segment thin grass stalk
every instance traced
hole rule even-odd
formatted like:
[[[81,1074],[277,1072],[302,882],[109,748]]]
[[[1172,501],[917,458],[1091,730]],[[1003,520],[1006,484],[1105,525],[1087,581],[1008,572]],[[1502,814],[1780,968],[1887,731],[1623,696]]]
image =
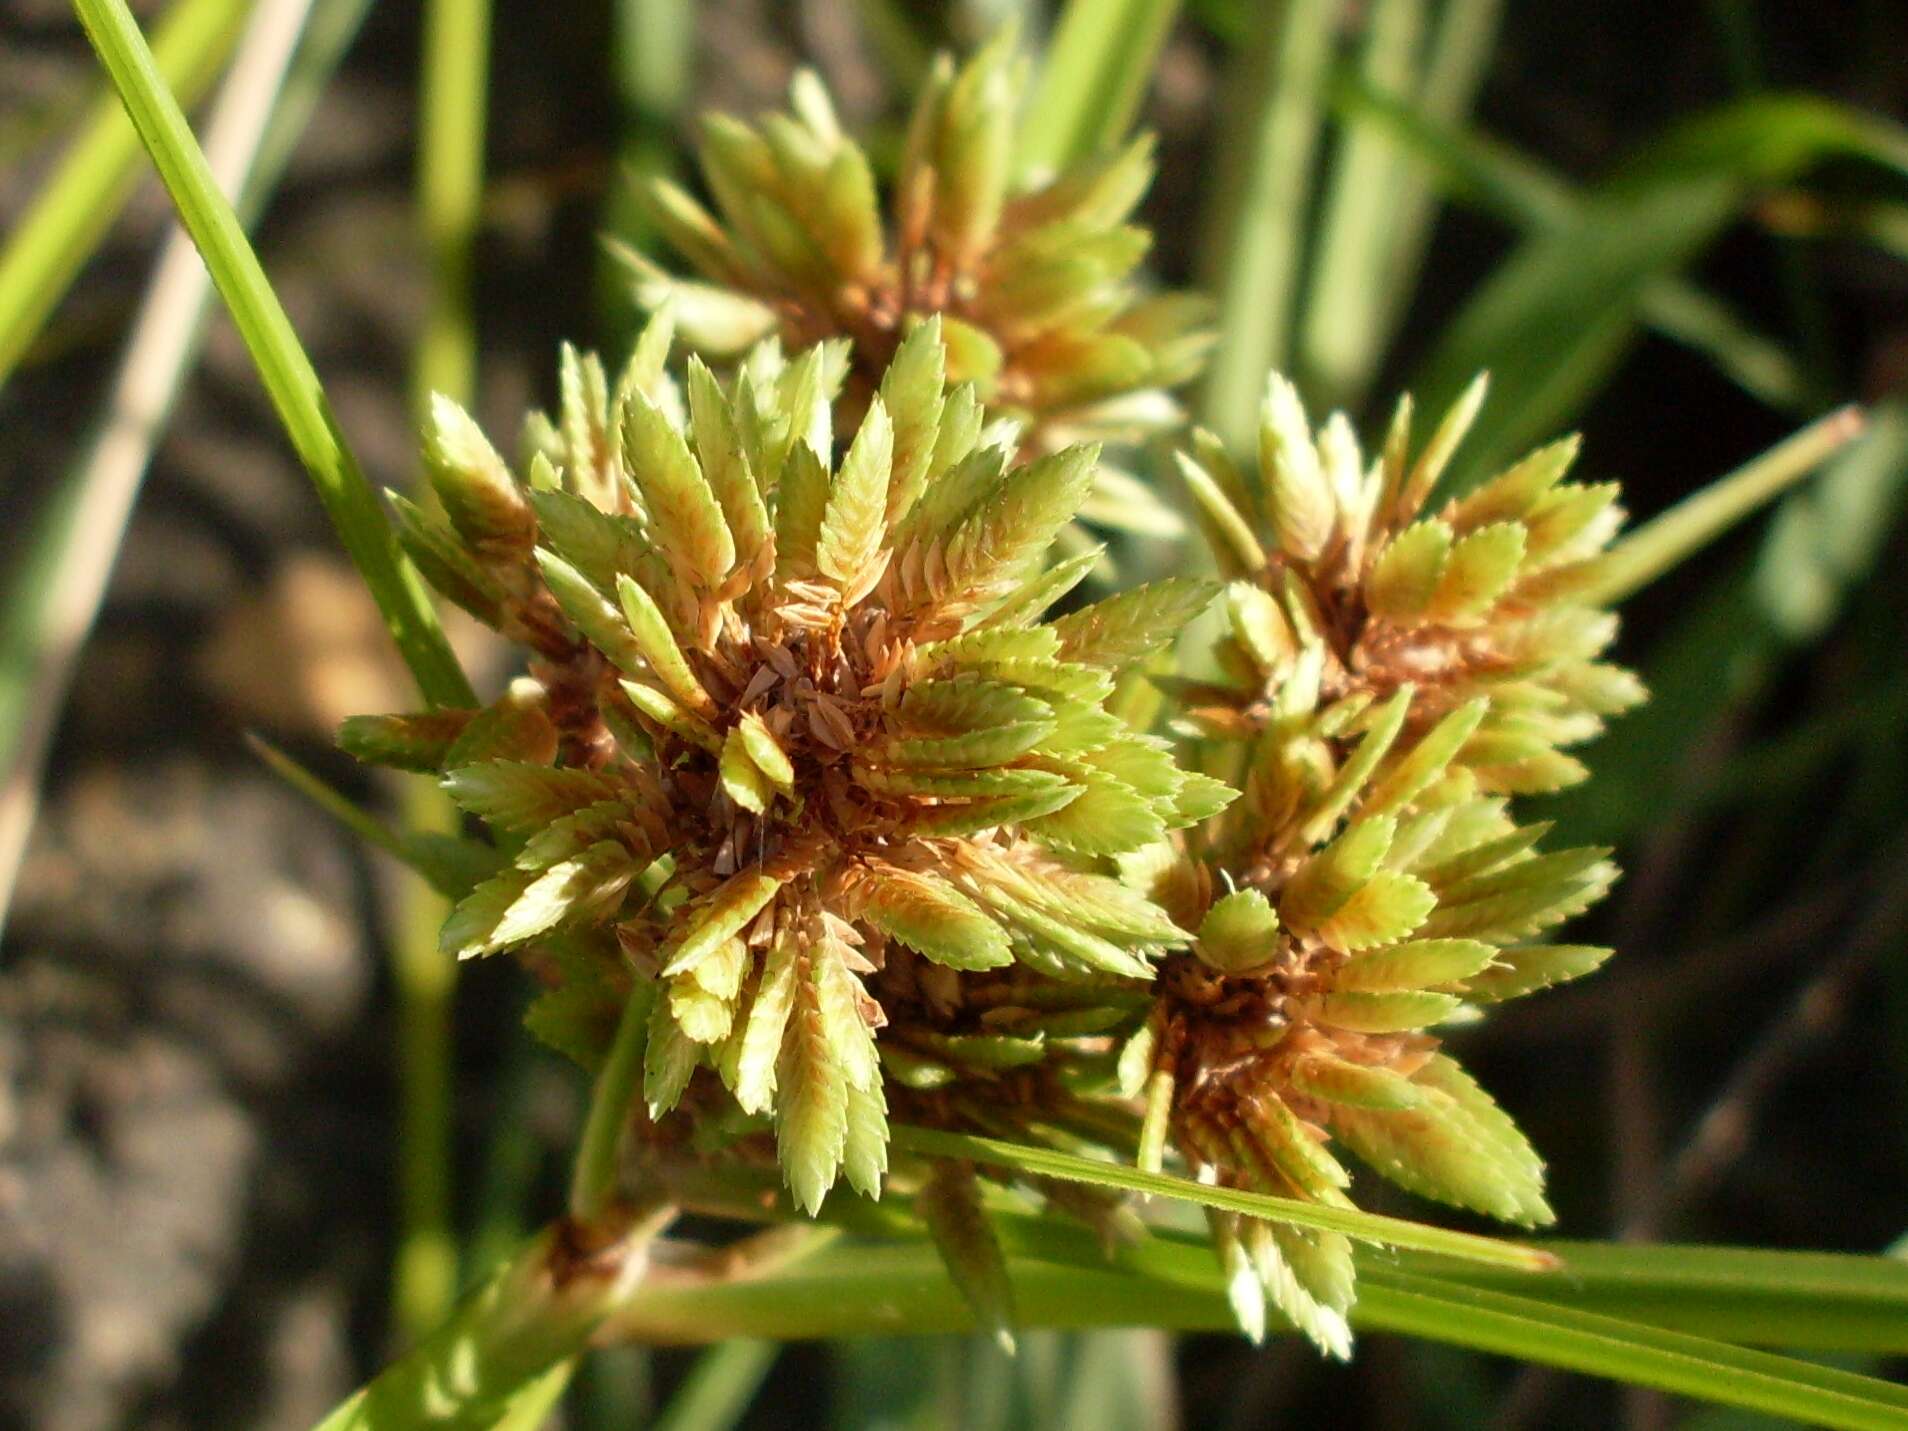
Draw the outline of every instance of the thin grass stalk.
[[[75,0],[76,11],[148,149],[252,356],[285,429],[427,702],[441,706],[469,706],[475,699],[414,568],[403,556],[375,495],[344,440],[319,381],[228,202],[220,195],[178,104],[157,71],[144,38],[123,0]]]
[[[596,1079],[573,1168],[569,1204],[571,1217],[586,1225],[601,1218],[615,1199],[617,1187],[618,1153],[630,1110],[642,1082],[642,1063],[653,990],[639,984],[626,1003],[612,1046]]]
[[[472,399],[476,378],[476,348],[472,288],[474,248],[482,201],[491,15],[489,0],[429,0],[424,9],[420,121],[417,172],[417,212],[431,275],[428,304],[413,364],[414,406],[421,415],[430,393],[442,393],[463,404]]]
[[[1340,125],[1299,325],[1296,366],[1314,400],[1322,406],[1351,406],[1369,383],[1379,360],[1382,280],[1396,244],[1400,184],[1408,177],[1397,142],[1373,125]],[[1417,68],[1426,20],[1424,0],[1377,0],[1368,13],[1364,46],[1357,66],[1363,83],[1378,92],[1408,94],[1418,90]]]
[[[1416,189],[1427,187],[1459,193],[1473,205],[1525,230],[1562,230],[1581,217],[1583,198],[1571,185],[1536,162],[1500,143],[1431,117],[1423,107],[1382,93],[1349,76],[1337,86],[1336,108],[1348,124],[1381,126],[1415,161],[1401,167],[1398,181],[1407,211]],[[1680,276],[1661,276],[1650,281],[1638,296],[1639,315],[1653,330],[1706,356],[1721,372],[1767,405],[1779,411],[1807,415],[1814,403],[1809,384],[1795,358],[1780,344],[1754,328],[1721,299]],[[1400,304],[1410,293],[1409,281],[1393,297]],[[1436,181],[1416,175],[1419,168],[1428,169]],[[1396,322],[1387,320],[1385,343]]]
[[[737,1338],[704,1352],[667,1405],[651,1424],[651,1431],[726,1431],[737,1424],[780,1353],[780,1345],[771,1341]]]
[[[1417,101],[1423,112],[1436,123],[1447,127],[1463,122],[1471,113],[1490,67],[1505,0],[1446,0],[1430,39]],[[1368,383],[1400,325],[1419,278],[1439,206],[1437,187],[1411,166],[1400,166],[1392,175],[1393,214],[1389,234],[1389,249],[1375,285],[1375,301],[1364,338],[1370,352],[1363,362]]]
[[[453,1017],[456,968],[437,946],[448,903],[424,878],[407,870],[399,876],[390,928],[397,1013],[399,1237],[392,1273],[392,1320],[401,1342],[416,1342],[442,1322],[454,1303],[459,1275],[459,1252],[453,1217]],[[426,312],[413,355],[413,409],[420,419],[435,392],[470,407],[475,397],[478,350],[473,292],[476,240],[481,218],[491,18],[489,0],[430,0],[424,11],[417,182],[417,216],[431,276]],[[455,830],[458,815],[446,797],[429,782],[412,780],[403,786],[404,824],[409,830]]]
[[[248,733],[245,738],[247,746],[276,776],[322,811],[367,844],[414,868],[411,854],[400,835],[276,746],[255,733]]]
[[[1224,108],[1232,127],[1222,146],[1223,166],[1201,248],[1208,289],[1217,297],[1222,323],[1202,398],[1203,420],[1231,447],[1242,450],[1252,440],[1261,390],[1268,370],[1285,365],[1310,204],[1312,164],[1323,113],[1323,92],[1341,0],[1286,0],[1275,15],[1254,26],[1234,61]]]
[[[0,636],[0,927],[4,927],[10,899],[38,803],[44,761],[81,647],[93,628],[145,471],[201,344],[210,283],[187,235],[175,229],[166,242],[137,315],[108,401],[103,426],[39,516],[5,606],[5,631]],[[256,11],[214,108],[208,131],[209,160],[220,186],[238,194],[248,223],[258,215],[282,171],[287,129],[302,133],[323,78],[334,66],[343,46],[330,44],[331,16],[321,13],[294,69],[291,55],[312,4],[271,0]],[[365,0],[328,8],[362,11]]]
[[[92,106],[84,126],[26,216],[17,224],[0,255],[0,388],[4,386],[85,263],[97,249],[131,195],[138,176],[139,138],[113,95],[107,93]],[[250,0],[177,0],[156,31],[152,52],[159,73],[185,105],[193,103],[208,89],[237,41]]]
[[[1156,68],[1157,57],[1179,9],[1178,0],[1068,0],[1051,34],[1022,133],[1019,162],[1025,173],[1053,172],[1114,146],[1132,125]]]
[[[417,871],[400,871],[389,928],[396,1007],[399,1096],[397,1131],[399,1234],[392,1272],[392,1316],[397,1337],[408,1345],[438,1325],[453,1305],[458,1282],[459,1253],[452,1217],[453,1000],[455,966],[437,949],[437,937],[449,904]],[[406,790],[404,818],[407,830],[446,828],[440,791],[422,781]]]
[[[1750,462],[1696,492],[1627,536],[1610,552],[1603,576],[1581,599],[1597,605],[1615,605],[1672,568],[1819,467],[1829,457],[1861,434],[1866,424],[1859,407],[1843,407],[1798,432]]]

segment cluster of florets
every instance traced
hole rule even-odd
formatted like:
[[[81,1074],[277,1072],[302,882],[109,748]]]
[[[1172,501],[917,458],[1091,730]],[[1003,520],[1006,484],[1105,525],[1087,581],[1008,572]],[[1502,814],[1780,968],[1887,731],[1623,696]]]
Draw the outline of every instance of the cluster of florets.
[[[646,1009],[643,1146],[682,1158],[776,1158],[798,1206],[813,1213],[840,1176],[871,1197],[887,1182],[889,1119],[1106,1151],[1240,1188],[1344,1206],[1351,1180],[1339,1148],[1408,1190],[1526,1226],[1548,1221],[1539,1160],[1513,1124],[1444,1051],[1434,1030],[1500,1000],[1589,972],[1608,951],[1544,941],[1615,879],[1604,850],[1538,851],[1546,826],[1519,823],[1510,801],[1582,777],[1570,747],[1642,695],[1632,675],[1600,660],[1616,626],[1592,601],[1619,517],[1613,486],[1565,482],[1573,445],[1546,447],[1466,495],[1433,506],[1440,478],[1482,396],[1475,387],[1414,452],[1407,403],[1369,463],[1342,415],[1314,433],[1289,383],[1270,382],[1256,471],[1198,432],[1177,460],[1226,585],[1173,577],[1050,617],[1101,558],[1097,547],[1058,556],[1054,540],[1090,496],[1098,449],[1058,442],[1088,403],[1158,413],[1145,387],[1183,379],[1197,355],[1179,300],[1136,301],[1128,280],[1145,238],[1122,224],[1147,176],[1143,149],[1010,195],[1011,57],[996,45],[959,72],[937,70],[903,156],[892,239],[882,232],[867,163],[811,82],[797,82],[794,116],[711,124],[705,163],[727,230],[673,188],[655,195],[666,228],[721,289],[639,272],[660,310],[619,372],[566,348],[556,413],[532,416],[513,466],[454,404],[438,401],[424,436],[435,511],[395,498],[404,546],[436,589],[527,650],[527,674],[489,707],[352,720],[344,744],[367,759],[435,774],[490,834],[442,937],[457,957],[512,951],[544,982],[530,1028],[588,1066],[601,1062],[626,1008]],[[1346,1352],[1353,1264],[1344,1238],[1225,1214],[1213,1226],[1242,1326],[1262,1331],[1268,1301],[1328,1351]],[[909,1181],[962,1286],[997,1331],[1011,1316],[972,1167],[943,1162]],[[1126,694],[1142,679],[1169,697],[1167,735],[1136,727]],[[679,318],[699,348],[740,355],[725,371],[668,361]],[[1164,652],[1223,597],[1222,628],[1206,651]],[[1104,1219],[1108,1207],[1074,1193],[1068,1210]]]
[[[929,314],[941,315],[951,379],[972,384],[990,411],[1022,420],[1028,441],[1045,450],[1077,437],[1128,437],[1171,428],[1181,419],[1167,391],[1196,374],[1211,343],[1208,302],[1188,294],[1141,295],[1134,280],[1151,235],[1126,221],[1152,179],[1151,141],[1145,139],[1060,174],[1018,182],[1013,157],[1025,76],[1012,31],[1005,31],[957,71],[945,55],[936,62],[912,116],[885,220],[867,154],[842,130],[822,84],[806,71],[793,82],[790,112],[764,115],[753,125],[720,113],[705,119],[700,166],[722,220],[669,180],[650,183],[644,194],[657,224],[704,281],[682,280],[629,252],[639,299],[674,308],[686,343],[712,357],[733,357],[772,333],[796,348],[838,335],[854,340],[843,414],[856,419],[903,338]]]
[[[667,321],[653,325],[613,388],[590,359],[566,359],[561,412],[531,424],[527,471],[514,474],[459,408],[439,402],[426,441],[443,519],[404,507],[404,540],[442,591],[533,647],[532,678],[483,711],[363,718],[346,727],[346,745],[369,757],[440,770],[454,799],[488,824],[511,861],[461,900],[444,930],[444,949],[463,957],[536,945],[554,983],[532,1026],[590,1058],[634,985],[652,993],[644,1086],[653,1119],[675,1108],[700,1073],[744,1114],[774,1119],[782,1164],[799,1204],[815,1210],[840,1171],[872,1196],[885,1168],[887,1100],[877,1034],[922,1084],[922,1065],[1000,1066],[1004,1048],[1039,1050],[1039,1036],[999,1017],[1009,967],[1055,982],[1150,978],[1153,956],[1185,938],[1162,914],[1090,862],[1135,850],[1213,814],[1228,794],[1218,783],[1177,767],[1164,740],[1130,730],[1103,708],[1118,668],[1149,654],[1211,598],[1207,584],[1171,579],[1044,621],[1046,609],[1090,568],[1093,554],[1050,568],[1045,556],[1089,488],[1095,453],[1083,446],[1010,466],[1011,443],[985,442],[972,386],[947,389],[937,322],[924,323],[902,346],[837,463],[831,417],[844,370],[839,347],[817,346],[786,362],[773,345],[755,350],[727,390],[694,358],[681,387],[663,371]],[[959,976],[985,976],[989,994],[966,995]]]
[[[1183,728],[1206,742],[1206,768],[1224,770],[1244,798],[1169,852],[1128,860],[1129,870],[1197,940],[1163,965],[1156,1014],[1132,1055],[1134,1091],[1149,1090],[1149,1159],[1156,1160],[1168,1134],[1198,1175],[1265,1192],[1343,1204],[1351,1180],[1332,1143],[1408,1190],[1527,1226],[1549,1222],[1540,1161],[1508,1118],[1445,1052],[1431,1030],[1476,1008],[1593,970],[1608,950],[1532,941],[1603,896],[1616,875],[1602,848],[1538,852],[1547,825],[1517,823],[1509,796],[1561,787],[1585,773],[1564,751],[1642,695],[1633,675],[1596,659],[1615,635],[1615,618],[1575,598],[1593,587],[1619,519],[1614,486],[1564,482],[1575,443],[1547,446],[1429,516],[1426,507],[1484,392],[1475,384],[1415,455],[1404,404],[1378,457],[1368,464],[1342,414],[1314,434],[1291,385],[1274,375],[1263,406],[1258,470],[1242,469],[1202,434],[1180,464],[1228,584],[1225,629],[1212,654],[1218,677],[1180,683]],[[1325,1346],[1344,1351],[1353,1283],[1345,1239],[1220,1218],[1215,1233],[1245,1319],[1262,1293]]]

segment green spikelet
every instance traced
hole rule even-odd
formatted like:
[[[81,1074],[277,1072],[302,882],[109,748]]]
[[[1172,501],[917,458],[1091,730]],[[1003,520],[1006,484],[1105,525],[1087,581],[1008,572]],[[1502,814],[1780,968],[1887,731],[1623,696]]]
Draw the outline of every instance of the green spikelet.
[[[1166,745],[1107,713],[1116,668],[1147,657],[1210,596],[1203,584],[1178,580],[1099,604],[1056,628],[1022,589],[1041,578],[1049,545],[1093,490],[1096,449],[1077,446],[1012,467],[999,447],[983,448],[972,392],[950,388],[943,322],[918,323],[855,424],[835,408],[846,363],[840,346],[753,350],[728,385],[694,362],[680,390],[663,367],[671,326],[652,322],[614,383],[598,360],[565,350],[558,415],[531,422],[527,471],[515,476],[459,412],[439,410],[432,461],[464,485],[450,524],[429,529],[450,584],[497,594],[497,625],[533,649],[536,673],[489,710],[357,719],[343,737],[364,758],[443,774],[446,788],[510,853],[453,910],[442,943],[459,957],[518,950],[557,980],[535,1021],[559,1047],[597,1058],[630,976],[652,992],[643,1077],[651,1117],[703,1124],[731,1097],[734,1117],[767,1119],[794,1199],[812,1212],[841,1175],[872,1196],[885,1180],[890,1106],[911,1092],[883,1075],[884,1060],[978,1082],[1043,1075],[1049,1057],[1084,1057],[1079,1039],[1132,1023],[1159,958],[1189,937],[1150,903],[1087,862],[1133,851],[1217,805],[1215,787],[1177,768]],[[771,165],[801,189],[809,216],[849,213],[866,192],[812,85],[797,124],[711,129],[738,193]],[[1033,986],[1059,977],[1079,986],[1063,1009],[1032,998],[1027,1028],[983,1024],[957,999],[922,1024],[922,986],[984,978]],[[821,232],[799,237],[760,206],[732,254],[803,264],[854,256]],[[986,230],[988,178],[977,168],[958,181],[970,237]],[[985,84],[960,100],[991,124],[999,99]]]
[[[1198,360],[1191,309],[1131,292],[1146,237],[1124,223],[1152,167],[1139,144],[1017,193],[1008,176],[1019,60],[1005,36],[961,68],[938,65],[908,135],[891,216],[817,81],[798,77],[786,116],[708,122],[702,158],[720,220],[667,184],[651,194],[659,224],[709,281],[683,284],[638,261],[639,289],[664,305],[619,370],[565,348],[554,414],[532,416],[514,469],[454,405],[435,404],[424,444],[442,515],[398,502],[400,537],[430,581],[525,650],[528,673],[484,709],[356,717],[340,738],[361,759],[434,775],[490,837],[415,845],[462,892],[440,936],[448,955],[521,957],[544,984],[527,1020],[539,1037],[591,1067],[603,1063],[625,1008],[643,1020],[641,1136],[661,1158],[776,1160],[797,1209],[814,1215],[841,1179],[871,1198],[889,1181],[889,1122],[1072,1144],[1231,1187],[1349,1207],[1355,1161],[1415,1194],[1527,1227],[1548,1222],[1541,1161],[1511,1120],[1441,1047],[1440,1030],[1497,1002],[1592,972],[1609,951],[1552,941],[1617,878],[1606,849],[1549,849],[1516,800],[1583,776],[1572,749],[1642,694],[1633,677],[1604,661],[1615,618],[1589,603],[1620,516],[1611,488],[1567,481],[1574,444],[1545,447],[1464,497],[1432,503],[1484,389],[1474,385],[1414,453],[1407,403],[1371,461],[1342,415],[1315,426],[1289,382],[1268,383],[1255,467],[1198,433],[1175,459],[1225,584],[1175,576],[1047,616],[1102,559],[1066,532],[1081,513],[1138,502],[1135,479],[1101,469],[1098,438],[1128,436]],[[1348,1355],[1355,1279],[1343,1237],[1215,1214],[1212,1237],[1242,1329],[1289,1323],[1329,1355]],[[976,1168],[914,1159],[897,1167],[983,1329],[1011,1342],[1012,1289]],[[1181,633],[1217,631],[1210,658],[1174,673]],[[677,330],[734,367],[667,363]],[[1123,1207],[1075,1201],[1104,1232],[1133,1221]]]
[[[1073,435],[1132,439],[1179,422],[1179,413],[1164,391],[1197,375],[1209,344],[1207,303],[1186,294],[1141,297],[1135,275],[1150,243],[1145,232],[1125,222],[1152,178],[1151,143],[1143,139],[1020,192],[1011,188],[1012,149],[1025,76],[1014,33],[1004,30],[957,69],[943,56],[917,105],[885,217],[862,148],[844,135],[821,83],[808,71],[796,75],[787,111],[752,124],[717,115],[705,122],[700,162],[718,212],[712,214],[669,180],[652,181],[642,194],[650,215],[700,281],[678,278],[632,251],[618,248],[641,304],[675,313],[687,343],[712,357],[732,355],[774,331],[795,342],[828,332],[853,338],[855,411],[879,387],[896,422],[897,458],[888,519],[900,518],[920,491],[919,454],[932,442],[942,378],[977,384],[983,402],[1033,422],[1039,446],[1058,446]],[[908,340],[931,323],[938,371],[923,370]],[[1167,510],[1145,502],[1135,521]]]
[[[1510,797],[1566,785],[1585,771],[1566,751],[1642,695],[1632,676],[1599,660],[1615,633],[1614,619],[1572,594],[1594,589],[1603,549],[1621,519],[1610,488],[1566,482],[1575,442],[1546,446],[1463,498],[1428,505],[1485,391],[1474,383],[1413,456],[1408,402],[1401,404],[1382,453],[1368,464],[1342,416],[1314,429],[1292,384],[1274,375],[1265,394],[1256,472],[1235,463],[1205,434],[1178,456],[1188,492],[1228,583],[1214,681],[1183,685],[1189,703],[1178,723],[1210,770],[1234,772],[1244,798],[1180,842],[1122,869],[1199,935],[1190,954],[1169,954],[1145,1041],[1127,1045],[1122,1085],[1149,1093],[1139,1158],[1155,1158],[1166,1134],[1201,1175],[1269,1193],[1342,1201],[1346,1182],[1337,1147],[1413,1193],[1525,1226],[1549,1222],[1539,1160],[1505,1113],[1439,1048],[1438,1026],[1481,1006],[1591,972],[1609,951],[1533,942],[1596,901],[1616,878],[1604,849],[1542,851],[1547,826],[1518,824]],[[1217,1226],[1217,1248],[1243,1329],[1256,1333],[1271,1306],[1331,1354],[1345,1354],[1352,1286],[1349,1260],[1289,1230],[1235,1221]]]

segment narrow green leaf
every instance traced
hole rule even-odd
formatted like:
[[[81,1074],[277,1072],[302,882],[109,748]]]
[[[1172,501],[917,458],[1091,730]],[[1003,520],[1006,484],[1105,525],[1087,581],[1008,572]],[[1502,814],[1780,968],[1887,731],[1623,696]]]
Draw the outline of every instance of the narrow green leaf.
[[[1223,320],[1202,400],[1202,417],[1235,452],[1248,450],[1254,437],[1259,397],[1267,372],[1284,366],[1309,212],[1312,162],[1323,114],[1323,92],[1340,0],[1291,0],[1252,26],[1232,64],[1223,110],[1233,125],[1221,143],[1222,167],[1202,241],[1202,259]]]
[[[1069,0],[1051,35],[1019,139],[1019,166],[1025,174],[1057,172],[1111,149],[1127,134],[1155,69],[1157,57],[1180,5],[1176,0]]]
[[[892,1131],[895,1147],[927,1155],[959,1158],[1065,1180],[1168,1197],[1302,1227],[1335,1232],[1363,1241],[1530,1271],[1542,1271],[1559,1265],[1553,1256],[1535,1248],[1471,1234],[1459,1233],[1385,1216],[1198,1183],[1191,1180],[1078,1157],[1050,1150],[992,1139],[901,1125]]]

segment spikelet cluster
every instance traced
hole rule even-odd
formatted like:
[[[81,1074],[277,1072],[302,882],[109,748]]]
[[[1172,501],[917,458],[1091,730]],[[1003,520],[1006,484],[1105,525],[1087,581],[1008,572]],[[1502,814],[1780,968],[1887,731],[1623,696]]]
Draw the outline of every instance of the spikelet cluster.
[[[1604,718],[1633,706],[1644,694],[1633,674],[1598,659],[1616,636],[1616,616],[1582,600],[1605,571],[1604,550],[1623,522],[1616,484],[1565,481],[1578,447],[1574,437],[1542,447],[1459,499],[1427,510],[1441,477],[1485,396],[1482,377],[1457,400],[1416,455],[1411,454],[1412,404],[1400,402],[1380,453],[1368,463],[1344,414],[1335,414],[1314,434],[1293,385],[1274,374],[1262,405],[1257,470],[1237,464],[1203,431],[1176,459],[1228,588],[1229,635],[1213,653],[1225,679],[1185,688],[1193,719],[1214,736],[1248,739],[1267,725],[1271,701],[1294,676],[1317,685],[1324,701],[1360,695],[1379,701],[1412,686],[1404,733],[1408,744],[1457,709],[1477,712],[1456,756],[1490,794],[1553,792],[1583,778],[1586,769],[1564,749],[1600,733]]]
[[[781,1163],[799,1204],[813,1211],[841,1173],[873,1196],[886,1166],[887,1097],[877,1036],[892,1024],[899,1063],[1003,1069],[1042,1053],[1039,1037],[982,1022],[955,987],[963,974],[1007,988],[1017,968],[1058,983],[1150,978],[1153,956],[1185,938],[1158,910],[1085,862],[1137,849],[1213,813],[1229,792],[1176,766],[1164,741],[1132,732],[1103,709],[1118,667],[1147,655],[1211,598],[1208,585],[1177,579],[1128,592],[1048,624],[1041,616],[1092,561],[1045,566],[1049,544],[1089,490],[1096,453],[1078,446],[1017,466],[986,441],[972,384],[948,389],[938,323],[924,323],[902,344],[845,450],[835,453],[833,409],[845,370],[839,345],[756,350],[727,389],[694,358],[680,386],[663,371],[667,322],[654,323],[614,385],[593,360],[566,354],[560,412],[530,424],[524,473],[512,471],[460,409],[439,401],[425,443],[443,518],[403,506],[405,541],[440,590],[532,647],[531,675],[488,710],[355,719],[343,739],[360,756],[441,772],[453,798],[486,823],[511,860],[458,903],[443,932],[444,949],[463,958],[537,945],[555,986],[530,1018],[537,1031],[589,1059],[634,985],[654,992],[644,1063],[649,1114],[662,1120],[700,1079],[698,1098],[773,1123]]]
[[[701,281],[680,279],[627,251],[641,302],[672,305],[687,343],[712,357],[731,356],[771,333],[795,348],[837,336],[853,339],[853,365],[844,412],[854,418],[910,328],[929,314],[941,314],[952,378],[972,384],[991,411],[1022,420],[1042,450],[1082,437],[1128,438],[1177,424],[1180,413],[1165,392],[1196,374],[1210,342],[1205,301],[1186,294],[1141,295],[1134,280],[1151,235],[1126,221],[1152,178],[1151,143],[1147,138],[1026,187],[1016,183],[1012,161],[1026,70],[1010,27],[957,70],[945,55],[936,62],[915,108],[885,219],[867,155],[843,130],[820,80],[805,71],[793,82],[789,112],[765,114],[754,125],[719,113],[705,119],[700,164],[720,220],[670,181],[655,181],[645,192],[654,220]]]
[[[1213,679],[1182,683],[1185,724],[1206,740],[1202,758],[1242,788],[1242,800],[1169,852],[1128,859],[1130,874],[1198,938],[1163,966],[1156,1015],[1130,1054],[1130,1087],[1149,1094],[1150,1159],[1169,1136],[1198,1176],[1260,1191],[1347,1206],[1350,1180],[1340,1149],[1409,1191],[1525,1226],[1549,1222],[1539,1160],[1519,1131],[1446,1052],[1433,1029],[1491,1003],[1589,972],[1609,951],[1544,942],[1548,931],[1601,897],[1616,876],[1603,848],[1540,851],[1546,825],[1520,823],[1510,797],[1562,787],[1585,773],[1566,751],[1642,695],[1633,675],[1597,659],[1615,634],[1614,617],[1576,598],[1593,588],[1619,517],[1613,486],[1566,482],[1574,442],[1545,447],[1456,501],[1427,505],[1484,392],[1475,384],[1413,454],[1408,402],[1369,463],[1342,415],[1314,433],[1291,385],[1274,375],[1264,401],[1258,470],[1243,469],[1203,436],[1179,462],[1229,584]],[[1350,1246],[1343,1239],[1222,1216],[1214,1226],[1242,1322],[1263,1325],[1262,1297],[1333,1352],[1349,1348]]]
[[[526,650],[526,673],[487,708],[355,718],[342,740],[360,758],[437,775],[489,841],[419,840],[415,852],[467,889],[442,932],[447,954],[511,953],[540,978],[531,1030],[589,1067],[600,1063],[625,1008],[646,1010],[644,1138],[676,1155],[776,1160],[797,1204],[814,1212],[840,1177],[871,1197],[885,1184],[891,1119],[1179,1167],[1205,1182],[1348,1207],[1353,1161],[1411,1192],[1527,1227],[1549,1221],[1538,1155],[1444,1048],[1438,1031],[1499,1001],[1590,972],[1609,952],[1552,940],[1616,878],[1604,849],[1549,850],[1512,802],[1584,777],[1572,749],[1643,694],[1634,676],[1603,660],[1616,620],[1595,602],[1620,517],[1614,485],[1567,481],[1574,444],[1546,446],[1462,497],[1439,502],[1437,486],[1483,396],[1477,385],[1416,445],[1407,401],[1369,459],[1342,415],[1315,431],[1289,383],[1270,380],[1255,465],[1197,432],[1175,458],[1224,585],[1176,576],[1050,617],[1102,554],[1054,547],[1105,474],[1083,433],[1125,438],[1176,416],[1160,390],[1194,371],[1204,342],[1187,299],[1139,297],[1132,277],[1147,237],[1125,222],[1151,170],[1144,144],[1017,192],[1010,163],[1019,79],[1009,35],[957,70],[943,61],[914,115],[887,224],[866,161],[812,78],[796,80],[791,114],[708,123],[703,163],[722,222],[666,183],[651,194],[661,225],[707,281],[679,280],[633,256],[639,292],[657,313],[620,369],[565,348],[555,412],[531,417],[513,463],[453,403],[437,402],[424,435],[434,507],[393,498],[404,548],[436,589]],[[1272,1309],[1333,1354],[1350,1348],[1351,1246],[1339,1235],[1216,1214],[1213,1234],[1242,1327],[1259,1335]],[[908,1168],[908,1190],[984,1327],[1008,1336],[1012,1288],[975,1167],[942,1159]],[[1035,1181],[1038,1192],[1111,1238],[1133,1232],[1133,1213],[1094,1190]],[[1171,741],[1114,714],[1115,681],[1143,676],[1166,694]],[[1163,651],[1187,630],[1219,634],[1174,670]],[[677,332],[728,367],[669,363]]]

